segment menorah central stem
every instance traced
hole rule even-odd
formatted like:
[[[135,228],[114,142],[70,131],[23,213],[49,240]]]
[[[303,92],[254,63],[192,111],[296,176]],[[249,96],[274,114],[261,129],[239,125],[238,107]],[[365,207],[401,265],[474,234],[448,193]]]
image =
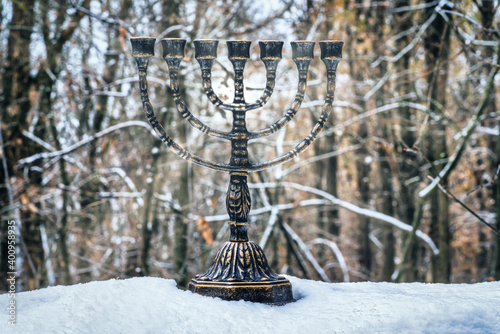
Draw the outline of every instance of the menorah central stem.
[[[248,172],[245,170],[250,166],[247,147],[248,143],[248,132],[246,126],[246,112],[244,104],[240,107],[233,111],[233,125],[232,132],[234,135],[231,141],[231,152],[230,165],[243,167],[241,171],[230,173],[230,181],[226,201],[227,211],[229,215],[230,219],[229,223],[231,232],[230,239],[231,242],[248,242],[247,232],[248,228],[248,216],[251,206],[251,198],[247,183],[247,178]],[[241,67],[241,75],[239,78],[235,67],[235,102],[244,103],[243,88],[243,70]],[[240,91],[237,87],[242,87]]]
[[[233,103],[238,104],[243,104],[245,103],[244,94],[243,73],[245,64],[241,59],[238,63],[240,64],[234,65],[235,75],[235,95]],[[234,61],[233,64],[235,63]]]
[[[230,181],[226,201],[227,211],[230,218],[229,222],[231,233],[230,238],[230,242],[248,242],[247,229],[248,231],[248,216],[251,205],[250,193],[248,189],[247,180],[248,170],[251,166],[249,162],[247,146],[248,144],[248,131],[246,125],[246,114],[248,106],[245,102],[243,76],[245,66],[247,61],[250,57],[249,53],[251,41],[228,41],[228,56],[234,68],[234,81],[235,93],[233,103],[233,123],[231,143],[231,155],[229,165],[237,167],[241,167],[241,170],[230,173]]]
[[[244,242],[248,241],[247,231],[248,227],[248,216],[251,205],[251,201],[250,194],[247,183],[247,178],[248,172],[245,170],[249,165],[247,146],[247,132],[245,122],[245,111],[235,111],[234,116],[233,133],[238,134],[231,141],[231,154],[230,165],[243,167],[241,171],[230,173],[230,182],[227,194],[226,203],[227,211],[230,219],[230,223],[231,232],[230,241],[235,242]]]
[[[248,140],[248,132],[246,126],[246,112],[243,110],[234,110],[233,113],[233,127],[232,131],[233,137],[231,140],[231,150],[230,165],[235,166],[240,166],[244,169],[250,167],[250,164],[248,158],[248,152],[247,148]]]
[[[232,242],[247,242],[248,240],[247,232],[248,228],[248,215],[251,205],[251,201],[250,194],[247,183],[247,173],[243,172],[230,173],[230,182],[227,194],[226,201],[227,210],[230,218],[229,222],[231,234],[229,240]]]

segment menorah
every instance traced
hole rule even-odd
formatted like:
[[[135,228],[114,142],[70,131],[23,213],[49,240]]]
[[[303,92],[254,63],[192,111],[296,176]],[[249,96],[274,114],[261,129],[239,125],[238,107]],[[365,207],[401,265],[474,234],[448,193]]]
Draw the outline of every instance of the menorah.
[[[260,57],[265,66],[267,77],[266,87],[260,98],[253,103],[245,103],[243,76],[244,68],[250,56],[251,41],[227,41],[228,57],[234,68],[234,99],[232,103],[224,103],[213,90],[211,77],[212,67],[217,56],[218,40],[194,40],[195,56],[201,68],[204,91],[211,103],[221,109],[231,111],[233,115],[232,130],[228,132],[220,131],[207,126],[191,113],[182,97],[179,87],[179,72],[180,64],[183,59],[186,40],[174,38],[170,39],[162,39],[163,57],[169,69],[170,87],[178,110],[184,119],[195,128],[206,134],[232,142],[229,164],[215,162],[193,155],[176,143],[166,132],[155,116],[148,94],[147,70],[150,59],[154,56],[155,38],[145,37],[131,38],[133,56],[138,64],[140,89],[143,109],[152,127],[161,139],[175,154],[188,161],[201,166],[229,173],[230,177],[226,200],[226,206],[229,217],[230,238],[219,250],[207,272],[192,279],[189,285],[189,290],[202,295],[216,297],[226,300],[242,300],[279,305],[293,301],[292,288],[291,284],[285,277],[277,275],[270,267],[262,249],[258,244],[248,239],[248,217],[251,206],[251,200],[247,180],[248,173],[263,170],[289,161],[299,155],[315,140],[322,129],[333,107],[336,72],[337,65],[341,61],[343,41],[320,41],[321,58],[326,67],[327,79],[327,93],[320,117],[308,135],[289,152],[273,159],[259,163],[250,163],[247,149],[248,141],[273,134],[285,126],[294,118],[304,100],[309,66],[314,57],[314,42],[306,41],[291,42],[292,56],[298,70],[298,88],[294,101],[283,117],[267,128],[253,132],[247,131],[246,120],[246,113],[264,106],[270,98],[275,87],[276,69],[282,57],[283,41],[260,41]]]

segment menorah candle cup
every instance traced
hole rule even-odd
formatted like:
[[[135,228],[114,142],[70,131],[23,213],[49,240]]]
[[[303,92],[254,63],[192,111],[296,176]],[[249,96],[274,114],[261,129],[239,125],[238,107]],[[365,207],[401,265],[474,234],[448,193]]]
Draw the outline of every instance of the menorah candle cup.
[[[299,71],[307,71],[311,62],[314,58],[314,49],[315,43],[308,41],[297,41],[291,42],[292,50],[292,58],[298,67]]]
[[[246,59],[246,60],[250,58],[250,51],[251,41],[227,41],[228,53],[228,58],[231,60]]]
[[[184,59],[184,51],[186,40],[177,38],[166,38],[161,40],[162,47],[163,51],[163,58],[167,63],[170,71],[178,69],[182,60]]]
[[[283,41],[260,41],[260,57],[266,66],[267,76],[265,89],[260,99],[253,103],[246,103],[244,97],[243,72],[246,62],[250,57],[250,41],[227,41],[228,56],[234,67],[234,83],[235,97],[232,103],[223,103],[211,87],[211,71],[213,63],[217,56],[218,40],[194,40],[195,56],[201,67],[204,90],[210,101],[218,108],[233,112],[233,126],[230,132],[213,129],[194,116],[189,110],[180,92],[178,69],[184,56],[185,40],[179,39],[162,39],[163,57],[167,61],[170,71],[170,88],[178,110],[184,119],[195,128],[206,134],[232,142],[229,163],[214,162],[195,155],[183,148],[172,139],[155,117],[152,105],[149,100],[147,85],[147,63],[154,54],[155,38],[132,38],[132,53],[138,64],[139,70],[139,80],[144,111],[150,123],[162,140],[175,154],[188,161],[198,165],[230,174],[226,203],[231,234],[229,240],[219,250],[207,272],[196,276],[189,285],[190,290],[201,295],[217,297],[227,300],[242,300],[280,305],[293,301],[292,285],[285,277],[277,275],[270,267],[261,247],[248,239],[247,233],[251,201],[247,179],[248,173],[260,171],[292,160],[304,151],[315,140],[322,129],[333,107],[336,71],[336,67],[342,56],[342,41],[320,41],[321,57],[327,68],[327,93],[320,117],[307,136],[287,153],[273,159],[262,162],[253,162],[249,159],[247,147],[249,140],[265,137],[285,127],[294,117],[299,110],[305,95],[308,68],[314,57],[314,42],[304,41],[292,42],[292,57],[298,67],[299,81],[295,99],[288,111],[277,121],[266,128],[253,132],[248,131],[246,124],[246,114],[250,111],[264,106],[268,101],[275,85],[276,67],[282,56]]]
[[[283,42],[281,41],[259,41],[260,51],[260,55],[261,61],[265,63],[267,69],[271,68],[275,69],[282,58],[282,54]]]
[[[135,57],[150,57],[154,56],[154,47],[156,39],[155,38],[147,37],[133,37],[132,39],[131,37],[132,51],[132,56]]]
[[[143,68],[143,72],[147,67],[150,59],[154,54],[154,47],[156,39],[148,37],[135,37],[131,38],[132,50],[132,55],[138,64],[139,68]]]
[[[320,57],[325,64],[327,70],[335,70],[337,65],[342,59],[342,55],[343,41],[320,41],[321,57]]]
[[[195,59],[199,62],[201,69],[211,69],[214,61],[217,57],[217,53],[218,41],[216,40],[194,40],[195,52]]]

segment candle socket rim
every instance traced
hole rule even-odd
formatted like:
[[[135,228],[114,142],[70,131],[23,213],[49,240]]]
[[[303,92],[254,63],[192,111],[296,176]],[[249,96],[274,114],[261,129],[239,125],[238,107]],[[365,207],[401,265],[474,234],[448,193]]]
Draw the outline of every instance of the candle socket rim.
[[[154,56],[154,49],[156,42],[156,38],[152,37],[131,37],[130,40],[132,47],[132,56],[135,57],[150,57]]]
[[[178,38],[162,38],[161,41],[182,41],[186,42],[186,39]]]
[[[130,40],[155,40],[156,42],[156,38],[155,37],[143,36],[138,36],[134,37],[131,37]]]
[[[198,39],[199,40],[194,40],[193,42],[195,49],[195,59],[215,59],[217,58],[218,40]]]
[[[226,41],[226,43],[228,50],[228,58],[231,60],[248,60],[250,57],[250,53],[251,41],[247,41],[243,40],[239,41],[231,40],[230,41]]]
[[[185,39],[175,38],[165,38],[161,40],[162,49],[163,53],[163,58],[168,59],[184,59],[185,54],[184,50],[185,48],[186,40]]]
[[[329,60],[338,60],[342,59],[343,41],[322,41],[318,44],[320,44],[321,54],[320,58],[322,59]]]
[[[250,40],[227,40],[226,43],[237,43],[246,44],[250,44],[253,42]]]
[[[271,40],[269,41],[259,41],[260,53],[260,57],[262,61],[275,60],[281,60],[282,58],[282,53],[284,42],[275,40]],[[273,46],[278,48],[272,52],[266,49],[270,44],[274,44],[275,45]],[[267,53],[264,56],[263,53]]]
[[[321,43],[336,44],[343,43],[341,44],[345,43],[341,40],[322,40],[318,42]]]
[[[199,43],[205,43],[209,44],[213,43],[218,44],[219,41],[218,40],[208,39],[197,39],[192,42],[196,44]]]

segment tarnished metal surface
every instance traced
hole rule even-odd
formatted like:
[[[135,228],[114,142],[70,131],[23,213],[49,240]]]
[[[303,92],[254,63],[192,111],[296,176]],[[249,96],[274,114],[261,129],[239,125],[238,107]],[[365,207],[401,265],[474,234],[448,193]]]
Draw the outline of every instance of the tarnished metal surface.
[[[259,245],[252,241],[242,242],[230,242],[225,243],[216,256],[209,270],[204,274],[195,276],[198,281],[236,282],[246,282],[250,281],[254,282],[269,281],[284,279],[273,272],[268,265],[265,255]],[[235,258],[239,259],[236,261],[230,261]]]
[[[213,129],[203,123],[190,112],[180,93],[178,78],[180,63],[184,57],[185,39],[162,39],[163,56],[169,68],[171,89],[178,111],[193,127],[209,135],[231,141],[230,159],[228,164],[213,162],[191,154],[174,142],[157,120],[148,96],[147,69],[150,58],[154,55],[155,38],[140,37],[131,39],[133,52],[132,53],[138,64],[141,95],[145,114],[155,131],[172,151],[187,161],[209,168],[230,173],[230,181],[226,202],[231,232],[230,240],[219,251],[207,273],[197,276],[190,284],[190,290],[201,294],[231,300],[243,299],[258,302],[281,304],[292,301],[291,284],[284,278],[275,274],[269,266],[262,250],[258,245],[247,240],[248,216],[251,205],[250,193],[248,189],[247,180],[248,173],[266,169],[289,161],[304,151],[316,138],[322,129],[333,107],[336,69],[341,59],[343,42],[339,41],[320,41],[321,58],[325,64],[327,72],[327,93],[321,115],[308,136],[298,143],[294,149],[277,158],[260,163],[249,162],[247,146],[248,141],[274,133],[288,124],[295,116],[304,100],[309,66],[314,57],[314,42],[304,41],[292,42],[292,57],[297,66],[299,77],[297,93],[294,101],[283,117],[267,128],[254,132],[248,132],[246,125],[246,112],[263,107],[269,100],[274,90],[277,66],[282,57],[283,41],[260,41],[261,59],[266,68],[267,78],[266,87],[260,98],[252,103],[246,103],[244,96],[243,72],[247,61],[250,57],[250,41],[227,41],[228,57],[234,68],[235,97],[232,103],[224,103],[213,90],[211,80],[211,70],[217,55],[218,40],[194,40],[195,56],[200,65],[204,90],[210,102],[220,109],[233,111],[233,127],[229,133]]]

